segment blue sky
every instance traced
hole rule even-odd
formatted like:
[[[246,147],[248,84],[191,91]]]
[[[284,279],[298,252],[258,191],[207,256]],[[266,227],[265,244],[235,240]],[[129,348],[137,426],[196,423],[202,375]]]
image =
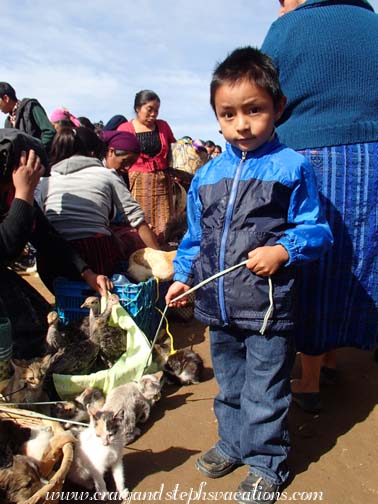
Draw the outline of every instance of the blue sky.
[[[176,137],[190,134],[193,138],[212,139],[223,146],[223,141],[209,103],[209,84],[212,71],[217,61],[221,61],[233,48],[245,45],[260,46],[271,23],[278,15],[279,0],[80,0],[1,0],[1,22],[0,41],[2,49],[0,80],[10,82],[15,88],[19,97],[36,97],[49,113],[57,107],[64,106],[77,116],[85,115],[93,121],[107,121],[113,114],[123,114],[129,118],[133,118],[133,104],[135,93],[146,88],[154,90],[161,98],[160,117],[168,121]],[[378,0],[374,0],[370,3],[378,11]]]

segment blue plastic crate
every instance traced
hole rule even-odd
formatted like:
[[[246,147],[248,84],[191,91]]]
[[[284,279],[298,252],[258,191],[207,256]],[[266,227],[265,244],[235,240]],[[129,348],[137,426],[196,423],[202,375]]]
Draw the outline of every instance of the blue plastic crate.
[[[121,304],[133,318],[138,326],[146,335],[150,339],[154,337],[154,332],[159,321],[158,314],[155,308],[157,299],[162,297],[157,295],[157,291],[158,287],[155,279],[151,278],[145,282],[134,284],[135,283],[114,284],[114,288],[112,292],[119,296]],[[90,289],[86,283],[69,281],[63,278],[59,278],[54,282],[56,311],[57,311],[61,320],[65,323],[81,319],[88,314],[88,310],[80,307],[86,298],[97,294]]]

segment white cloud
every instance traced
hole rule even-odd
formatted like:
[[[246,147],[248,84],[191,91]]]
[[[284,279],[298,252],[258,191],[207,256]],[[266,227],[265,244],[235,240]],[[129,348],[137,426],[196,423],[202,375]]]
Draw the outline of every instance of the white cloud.
[[[75,115],[84,115],[96,121],[100,119],[107,120],[117,112],[132,118],[134,96],[138,90],[148,88],[155,90],[161,98],[161,117],[169,122],[177,137],[188,134],[194,137],[209,138],[220,141],[217,125],[209,104],[209,85],[211,74],[216,62],[221,60],[235,47],[243,45],[260,45],[268,28],[278,14],[278,0],[193,0],[189,2],[182,0],[92,0],[88,2],[80,0],[2,0],[0,42],[3,49],[0,80],[11,82],[20,97],[37,97],[49,113],[58,106],[67,106]]]

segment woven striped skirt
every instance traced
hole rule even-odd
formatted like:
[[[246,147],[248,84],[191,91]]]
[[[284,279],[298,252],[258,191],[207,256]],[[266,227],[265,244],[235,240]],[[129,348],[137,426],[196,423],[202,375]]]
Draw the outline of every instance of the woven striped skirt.
[[[146,222],[151,225],[153,230],[158,237],[159,241],[163,241],[166,225],[172,213],[172,187],[169,175],[165,169],[153,172],[134,172],[132,171],[128,173],[130,186],[130,191],[145,213]]]
[[[378,329],[378,142],[317,149],[308,149],[301,152],[311,163],[316,173],[320,195],[334,238],[333,249],[318,262],[299,268],[299,321],[297,339],[297,350],[310,355],[316,355],[338,347],[351,346],[363,349],[371,349],[377,341]]]

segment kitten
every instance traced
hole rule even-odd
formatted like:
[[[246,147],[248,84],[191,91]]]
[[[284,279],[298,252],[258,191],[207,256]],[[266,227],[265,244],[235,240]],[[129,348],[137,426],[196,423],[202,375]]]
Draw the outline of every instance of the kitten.
[[[146,248],[140,249],[131,254],[128,260],[128,267],[127,274],[137,282],[142,282],[147,280],[148,278],[155,277],[162,281],[167,281],[172,280],[174,272],[173,265],[173,260],[176,255],[176,250],[165,252],[167,251],[157,250],[148,247]]]
[[[145,375],[137,382],[131,382],[117,387],[109,392],[102,410],[117,412],[123,412],[124,419],[128,421],[125,431],[126,439],[126,445],[137,438],[141,434],[140,429],[135,425],[146,422],[150,415],[151,406],[161,398],[161,379],[163,374],[161,371],[154,374]]]
[[[196,384],[200,383],[204,365],[201,356],[190,348],[179,349],[174,354],[170,355],[170,345],[166,343],[156,344],[154,348],[155,355],[155,359],[164,369],[164,370],[173,380],[178,382],[183,385]]]
[[[48,405],[35,406],[35,405],[28,406],[27,403],[45,401],[49,400],[48,396],[43,387],[46,376],[46,372],[49,367],[51,355],[46,356],[28,361],[22,360],[11,359],[11,363],[15,372],[10,379],[5,389],[4,394],[8,402],[25,403],[24,408],[36,410],[42,413],[49,414],[50,410]]]
[[[111,469],[118,493],[126,492],[124,479],[122,455],[125,438],[124,420],[122,412],[115,414],[113,412],[96,410],[92,407],[88,407],[88,412],[90,416],[90,425],[79,433],[74,452],[74,459],[69,472],[68,477],[72,482],[89,489],[93,488],[93,483],[97,492],[101,492],[104,499],[107,494],[106,484],[104,480],[105,471]]]
[[[0,492],[2,495],[1,503],[6,504],[16,504],[24,502],[35,494],[39,490],[43,487],[45,482],[41,480],[37,464],[28,457],[21,455],[14,455],[12,463],[10,467],[0,469]]]
[[[105,401],[105,397],[101,390],[96,388],[88,387],[84,391],[73,400],[65,403],[57,403],[54,408],[54,415],[59,418],[81,422],[88,423],[89,419],[88,406],[92,406],[96,409],[101,409]],[[68,423],[63,426],[67,429],[71,428],[72,424]]]

